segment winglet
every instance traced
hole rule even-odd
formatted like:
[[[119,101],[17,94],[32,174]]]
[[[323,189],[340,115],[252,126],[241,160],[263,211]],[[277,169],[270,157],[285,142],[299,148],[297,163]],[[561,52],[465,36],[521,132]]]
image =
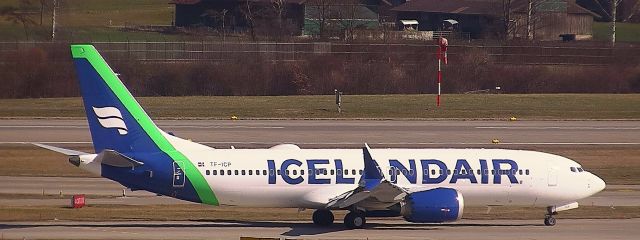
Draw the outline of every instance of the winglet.
[[[381,183],[384,178],[382,171],[379,166],[372,157],[370,147],[365,142],[365,146],[363,148],[364,169],[364,173],[361,179],[360,184],[362,186],[367,190],[373,189],[379,184]]]

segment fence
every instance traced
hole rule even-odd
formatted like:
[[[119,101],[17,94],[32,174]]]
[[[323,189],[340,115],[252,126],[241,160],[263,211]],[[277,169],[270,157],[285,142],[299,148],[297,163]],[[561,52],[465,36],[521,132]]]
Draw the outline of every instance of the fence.
[[[260,43],[200,42],[96,42],[94,44],[106,58],[113,61],[124,60],[132,60],[166,62],[185,61],[223,61],[240,59],[255,58],[267,61],[300,61],[319,56],[325,56],[329,55],[348,59],[367,59],[371,61],[399,61],[403,63],[410,64],[434,58],[437,46],[433,44],[356,44],[323,42],[305,43]],[[472,51],[480,52],[486,57],[486,61],[499,64],[528,65],[608,65],[614,63],[640,61],[640,48],[623,48],[567,46],[497,46],[475,45],[454,45],[449,48],[449,55],[453,62]],[[54,60],[63,59],[68,59],[68,43],[30,42],[5,42],[0,44],[0,52],[6,52],[17,51],[39,47],[56,50],[49,54],[49,58]]]
[[[351,94],[431,93],[437,90],[433,80],[437,69],[435,58],[436,46],[427,44],[356,44],[334,43],[261,43],[183,42],[100,42],[95,44],[110,64],[137,96],[230,95],[264,95],[331,94],[336,88]],[[451,64],[445,67],[446,80],[443,91],[447,93],[473,92],[498,86],[506,93],[544,93],[567,92],[575,93],[598,92],[617,93],[640,92],[640,54],[636,48],[625,48],[549,46],[478,46],[453,45],[450,49]],[[77,89],[68,43],[0,42],[0,98],[51,97],[77,96]]]

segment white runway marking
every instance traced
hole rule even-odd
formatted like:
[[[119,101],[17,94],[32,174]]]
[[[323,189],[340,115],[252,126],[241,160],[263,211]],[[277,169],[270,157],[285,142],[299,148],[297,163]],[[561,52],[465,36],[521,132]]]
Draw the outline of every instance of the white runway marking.
[[[521,129],[526,130],[542,130],[549,129],[574,130],[640,130],[640,127],[570,127],[572,126],[566,127],[559,126],[537,127],[528,127],[506,126],[481,126],[479,127],[474,127],[477,129],[512,129],[517,130]]]
[[[581,142],[574,142],[576,143],[568,142],[559,143],[531,142],[521,142],[503,143],[495,144],[487,142],[452,143],[430,142],[365,142],[371,144],[382,145],[640,145],[640,143],[610,142],[597,143]],[[292,143],[290,144],[313,145],[363,145],[364,142],[300,142],[296,143]],[[263,145],[274,144],[280,144],[291,143],[289,142],[198,142],[204,144],[259,144]]]
[[[494,146],[505,145],[640,145],[640,142],[505,142],[496,144],[485,142],[452,143],[432,142],[367,142],[368,144],[385,145],[440,145],[438,146],[447,145],[457,146],[466,145],[490,145]],[[208,141],[201,141],[203,142],[194,141],[203,144],[241,144],[264,145],[290,144],[311,145],[363,145],[365,142],[294,142],[296,143],[288,142],[242,142],[232,141],[228,142]],[[92,142],[80,141],[49,141],[47,142],[38,142],[36,143],[49,144],[92,144]],[[30,144],[33,142],[12,142],[0,142],[0,145],[13,144]]]
[[[66,141],[62,141],[36,142],[20,142],[18,141],[12,142],[8,141],[10,142],[0,142],[0,146],[2,144],[30,144],[34,143],[49,144],[92,144],[92,142],[74,141],[70,141],[64,142]]]
[[[165,128],[186,128],[207,129],[283,129],[286,127],[276,126],[200,126],[178,125],[172,125],[168,126],[159,126]],[[0,128],[45,128],[62,129],[66,128],[79,129],[88,129],[88,126],[72,125],[53,126],[35,125],[0,125]]]
[[[68,128],[81,129],[85,129],[89,127],[87,126],[75,126],[71,125],[55,126],[34,125],[33,125],[0,125],[0,128]]]
[[[286,127],[276,126],[199,126],[179,125],[172,125],[170,126],[161,126],[159,127],[170,128],[189,128],[208,129],[283,129]]]

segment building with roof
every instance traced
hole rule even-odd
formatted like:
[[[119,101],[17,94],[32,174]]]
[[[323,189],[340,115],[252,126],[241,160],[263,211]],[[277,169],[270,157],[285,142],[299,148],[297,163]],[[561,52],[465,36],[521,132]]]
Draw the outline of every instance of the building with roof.
[[[397,20],[418,20],[420,31],[443,31],[445,20],[454,20],[459,23],[456,30],[469,33],[472,38],[527,38],[539,40],[559,40],[561,35],[572,35],[582,39],[592,37],[593,18],[598,15],[576,4],[575,0],[513,0],[509,1],[499,0],[411,0],[390,10],[397,12]]]
[[[474,38],[483,38],[487,34],[491,34],[496,31],[490,28],[498,24],[501,6],[497,1],[452,0],[443,1],[439,0],[411,0],[390,10],[397,12],[397,20],[415,20],[419,23],[417,28],[421,31],[439,31],[443,30],[443,22],[448,19],[457,20],[459,31],[468,32]]]
[[[396,19],[395,12],[390,9],[405,2],[405,0],[284,0],[283,21],[289,29],[287,34],[294,35],[304,34],[309,35],[343,36],[348,29],[378,28],[381,23],[387,22],[394,23]],[[174,0],[170,3],[175,5],[175,26],[182,27],[192,27],[205,26],[219,29],[223,28],[227,31],[245,31],[250,27],[261,27],[273,25],[275,20],[279,18],[274,7],[277,1],[271,0]]]
[[[304,8],[303,4],[307,0],[283,0],[281,5],[277,5],[270,0],[173,0],[169,3],[175,5],[174,25],[178,27],[210,27],[226,31],[237,32],[246,31],[251,28],[265,28],[264,31],[272,31],[274,27],[287,29],[278,29],[294,35],[300,34],[304,20]],[[279,17],[281,14],[281,21],[276,21]]]

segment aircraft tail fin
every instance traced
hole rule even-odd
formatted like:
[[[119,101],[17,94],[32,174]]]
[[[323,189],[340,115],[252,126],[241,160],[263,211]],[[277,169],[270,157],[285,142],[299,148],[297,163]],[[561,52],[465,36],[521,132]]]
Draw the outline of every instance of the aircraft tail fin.
[[[93,45],[75,44],[70,46],[74,62],[94,146],[95,152],[108,158],[110,163],[101,162],[102,168],[100,172],[102,176],[115,180],[126,186],[144,186],[145,181],[135,178],[123,176],[121,169],[131,166],[139,170],[147,169],[151,171],[162,172],[162,176],[172,176],[172,178],[154,178],[155,184],[149,188],[161,186],[173,186],[170,191],[164,188],[155,190],[169,192],[182,188],[181,192],[176,196],[182,199],[214,205],[218,205],[218,200],[204,177],[193,161],[184,154],[182,150],[189,150],[207,148],[205,146],[172,136],[159,129],[99,53]],[[177,184],[171,180],[175,178],[182,181]]]
[[[92,45],[71,45],[71,51],[73,59],[75,65],[94,146],[95,152],[99,153],[106,149],[114,150],[121,153],[140,152],[159,152],[163,146],[169,146],[163,132],[158,128],[124,85],[116,74]]]

